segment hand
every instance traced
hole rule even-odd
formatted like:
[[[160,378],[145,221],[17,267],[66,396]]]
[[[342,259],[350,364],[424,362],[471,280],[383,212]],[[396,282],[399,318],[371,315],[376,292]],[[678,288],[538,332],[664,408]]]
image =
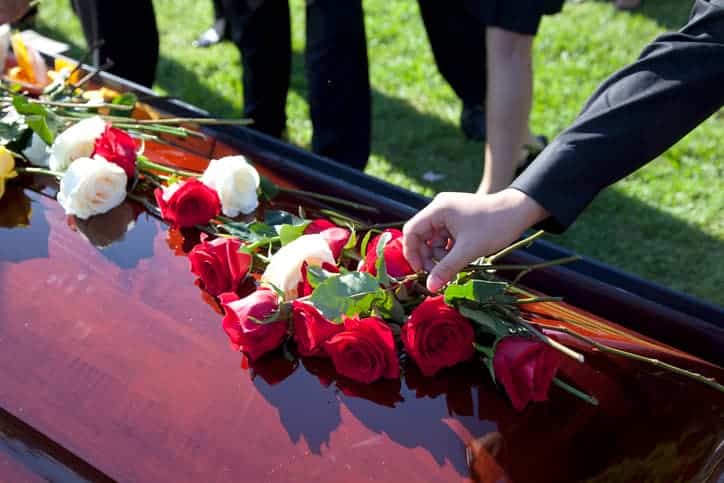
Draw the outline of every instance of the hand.
[[[548,213],[539,204],[522,192],[510,188],[491,195],[460,193],[441,193],[426,207],[404,225],[403,252],[414,270],[428,272],[427,289],[433,292],[438,291],[468,264],[481,256],[492,254],[514,242],[526,229],[547,217]]]
[[[29,0],[4,0],[0,7],[0,25],[14,21],[21,17],[29,8]]]

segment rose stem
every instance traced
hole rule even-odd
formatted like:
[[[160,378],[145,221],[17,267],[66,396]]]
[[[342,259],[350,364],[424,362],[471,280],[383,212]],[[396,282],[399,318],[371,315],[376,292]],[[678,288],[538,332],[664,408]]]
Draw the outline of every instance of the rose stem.
[[[32,174],[37,174],[53,176],[57,178],[63,178],[63,173],[58,172],[47,169],[34,167],[16,167],[15,169],[19,174],[23,173]]]
[[[301,196],[305,196],[345,206],[359,210],[374,213],[380,213],[377,208],[367,205],[353,202],[335,197],[303,190],[281,187],[277,186],[278,190],[283,193]]]
[[[724,392],[724,386],[718,383],[715,379],[707,377],[695,372],[689,371],[662,361],[605,345],[569,329],[562,327],[550,327],[546,326],[546,329],[562,332],[589,344],[602,352],[608,353],[631,359],[649,364],[655,367],[665,369],[669,371],[698,381],[711,387],[721,392]]]
[[[569,348],[557,341],[547,336],[534,327],[532,324],[520,317],[514,314],[509,310],[501,305],[496,306],[511,320],[517,322],[548,345],[582,364],[585,360],[583,355]]]
[[[496,270],[500,271],[517,270],[521,270],[527,272],[534,270],[573,262],[582,259],[577,255],[562,258],[539,263],[530,265],[510,264],[501,264],[497,265],[493,264],[489,265],[478,265],[472,264],[467,266],[463,271],[485,271]]]
[[[598,401],[595,397],[591,396],[555,377],[552,382],[553,384],[569,393],[570,394],[594,406],[598,406]]]
[[[488,257],[485,257],[484,260],[487,264],[491,264],[495,261],[520,248],[529,246],[531,244],[538,238],[544,235],[545,233],[542,229],[532,235],[511,245],[496,253]]]
[[[139,168],[144,168],[156,171],[172,174],[174,175],[195,178],[201,177],[200,173],[179,169],[177,169],[164,165],[154,162],[144,156],[140,155],[137,158],[137,164]]]

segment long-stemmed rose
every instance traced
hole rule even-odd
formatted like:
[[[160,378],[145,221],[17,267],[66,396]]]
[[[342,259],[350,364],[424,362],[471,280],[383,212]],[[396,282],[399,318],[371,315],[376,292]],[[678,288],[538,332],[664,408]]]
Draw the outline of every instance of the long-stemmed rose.
[[[286,338],[288,321],[283,319],[270,320],[279,309],[279,297],[274,291],[262,288],[241,299],[234,293],[222,293],[219,298],[225,311],[225,315],[222,325],[230,340],[233,348],[245,352],[252,360],[256,360],[268,352],[280,346]]]
[[[126,132],[107,124],[103,132],[95,141],[93,155],[98,154],[110,162],[119,165],[126,173],[128,179],[132,179],[136,172],[137,145],[134,139]]]
[[[413,359],[425,376],[432,376],[445,367],[451,367],[472,357],[474,353],[473,345],[475,336],[471,323],[456,310],[445,304],[443,295],[426,299],[416,308],[412,312],[407,322],[403,325],[401,335],[403,343],[408,355]]]
[[[308,303],[295,300],[292,303],[292,318],[294,330],[294,339],[297,344],[297,348],[300,355],[305,356],[319,356],[324,355],[324,346],[325,342],[338,333],[345,329],[341,324],[336,324],[325,318],[315,307]]]
[[[122,203],[126,197],[127,176],[123,169],[99,156],[92,158],[80,158],[73,161],[61,180],[58,195],[58,201],[67,213],[82,219],[86,219],[94,215],[107,212]]]
[[[302,266],[305,262],[310,266],[322,266],[326,264],[335,265],[335,259],[327,243],[319,233],[310,235],[303,235],[280,249],[274,254],[263,275],[261,280],[270,284],[284,293],[285,299],[290,300],[297,298],[299,283],[302,279]]]
[[[387,229],[382,234],[375,236],[367,246],[364,262],[360,268],[361,271],[376,275],[377,271],[376,263],[377,261],[377,246],[381,238],[385,233],[389,233],[391,237],[390,241],[386,244],[383,250],[383,254],[388,274],[393,277],[398,278],[415,273],[405,257],[402,250],[402,232],[397,229]]]
[[[206,234],[201,234],[201,242],[195,246],[188,255],[191,265],[191,271],[200,278],[203,284],[203,288],[212,295],[217,296],[225,292],[236,292],[241,282],[248,274],[251,263],[251,255],[240,252],[241,244],[239,240],[228,238],[217,238],[208,242]]]
[[[516,336],[508,336],[500,340],[494,347],[493,366],[497,382],[503,385],[515,409],[521,412],[530,401],[544,401],[548,399],[548,390],[561,363],[561,353],[539,340]]]
[[[167,188],[157,188],[154,193],[162,217],[172,225],[176,227],[186,228],[207,223],[220,213],[221,207],[218,193],[196,179],[191,179],[186,181],[176,183]]]
[[[325,349],[331,358],[338,373],[355,381],[363,383],[370,383],[382,378],[391,379],[400,378],[400,368],[392,330],[383,320],[373,317],[363,319],[357,319],[349,318],[344,320],[344,331],[335,335],[325,343]]]
[[[260,176],[254,167],[248,163],[244,156],[238,155],[211,160],[201,178],[202,182],[217,192],[220,198],[223,212],[226,216],[235,217],[241,213],[249,214],[255,211],[258,205],[258,191],[260,183]]]
[[[50,156],[48,162],[49,167],[52,171],[61,172],[65,171],[74,160],[81,158],[89,158],[92,154],[95,148],[96,139],[101,136],[106,128],[106,122],[98,116],[88,118],[84,119],[70,127],[58,135],[50,149]]]

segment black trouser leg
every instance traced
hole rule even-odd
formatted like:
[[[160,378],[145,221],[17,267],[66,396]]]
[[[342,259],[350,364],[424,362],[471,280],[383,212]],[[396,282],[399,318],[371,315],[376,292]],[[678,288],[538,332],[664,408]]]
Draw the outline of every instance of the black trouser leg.
[[[308,97],[313,128],[312,148],[315,152],[356,168],[363,169],[370,154],[371,130],[371,100],[365,30],[361,0],[307,0],[306,51],[306,69],[309,87]]]
[[[154,82],[159,53],[159,41],[153,6],[151,0],[73,0],[74,9],[80,18],[87,44],[92,45],[103,39],[103,45],[97,49],[93,58],[94,65],[101,65],[108,59],[113,60],[113,67],[109,69],[111,73],[145,86],[151,86]]]
[[[279,138],[286,127],[286,101],[290,80],[291,58],[291,30],[288,0],[266,0],[262,2],[245,1],[232,1],[228,8],[233,12],[229,19],[232,38],[241,52],[243,71],[242,78],[244,94],[244,116],[255,120],[251,128]]]
[[[452,2],[440,0],[418,0],[421,14],[438,70],[466,106],[484,106],[486,80],[485,31],[479,17],[472,13],[458,0]]]

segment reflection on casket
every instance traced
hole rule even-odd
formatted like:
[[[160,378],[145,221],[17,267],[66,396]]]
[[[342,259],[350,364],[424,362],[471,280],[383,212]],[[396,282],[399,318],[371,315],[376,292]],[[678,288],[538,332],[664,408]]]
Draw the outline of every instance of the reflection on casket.
[[[151,481],[457,481],[471,477],[480,481],[688,481],[717,475],[716,447],[724,438],[724,399],[710,388],[631,362],[588,352],[586,366],[566,362],[563,374],[600,399],[600,407],[591,407],[561,391],[553,391],[551,400],[518,414],[477,364],[464,365],[427,379],[410,366],[402,383],[385,381],[365,387],[339,378],[325,360],[288,361],[280,351],[252,364],[230,349],[219,322],[218,306],[196,286],[185,256],[199,234],[171,230],[147,213],[120,211],[103,225],[69,223],[59,205],[47,197],[54,188],[40,178],[18,195],[29,199],[30,221],[0,228],[0,424],[0,476],[16,481],[40,479]],[[723,370],[603,320],[574,307],[562,305],[550,311],[550,316],[564,312],[610,343],[635,348],[723,380]],[[189,169],[203,169],[205,159],[237,151],[230,146],[211,139],[186,146],[190,151],[149,143],[147,156]],[[277,182],[291,184],[305,182],[282,169],[284,148],[274,152],[269,144],[250,154]],[[394,217],[396,202],[390,202],[384,215]],[[126,234],[131,218],[136,225]]]

